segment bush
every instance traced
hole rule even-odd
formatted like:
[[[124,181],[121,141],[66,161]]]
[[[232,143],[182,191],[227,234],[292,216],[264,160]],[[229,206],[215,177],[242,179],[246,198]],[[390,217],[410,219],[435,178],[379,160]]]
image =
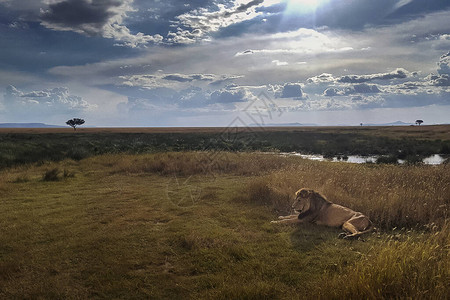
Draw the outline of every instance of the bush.
[[[398,161],[397,157],[393,155],[388,155],[390,156],[381,156],[377,158],[376,163],[379,164],[397,164],[398,162]]]
[[[423,157],[419,155],[410,155],[405,158],[405,162],[410,165],[418,165],[423,164]]]
[[[73,147],[75,148],[70,149],[67,154],[67,157],[77,161],[88,157],[92,154],[85,148]]]
[[[61,178],[59,178],[60,171],[57,167],[46,171],[43,176],[43,181],[57,181]]]

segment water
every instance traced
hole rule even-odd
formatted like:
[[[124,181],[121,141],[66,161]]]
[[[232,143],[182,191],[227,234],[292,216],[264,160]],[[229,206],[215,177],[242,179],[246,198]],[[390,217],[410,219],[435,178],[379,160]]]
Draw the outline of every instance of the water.
[[[370,156],[348,155],[346,160],[342,159],[342,157],[324,158],[323,155],[315,155],[317,154],[310,155],[293,152],[289,153],[280,153],[280,155],[287,156],[298,156],[306,159],[318,161],[325,161],[340,162],[355,163],[359,164],[364,163],[375,163],[379,156],[374,155]],[[445,160],[445,158],[438,154],[435,154],[423,159],[424,164],[431,165],[437,165],[442,164]],[[397,163],[401,164],[405,163],[405,161],[399,159]]]
[[[446,160],[441,155],[435,154],[431,156],[426,158],[423,160],[425,164],[432,165],[437,165],[441,164]]]

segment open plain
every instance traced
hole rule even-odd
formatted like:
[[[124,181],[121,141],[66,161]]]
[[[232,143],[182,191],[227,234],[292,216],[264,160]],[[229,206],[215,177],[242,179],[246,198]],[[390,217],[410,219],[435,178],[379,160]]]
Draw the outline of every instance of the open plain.
[[[231,139],[236,132],[220,128],[203,128],[109,129],[81,128],[75,132],[65,129],[5,130],[0,133],[1,154],[4,163],[0,173],[0,297],[5,299],[28,298],[34,299],[141,298],[164,299],[360,299],[401,298],[424,299],[444,299],[450,292],[449,279],[450,261],[448,257],[450,238],[448,219],[450,199],[450,164],[431,166],[419,164],[357,164],[313,161],[258,152],[289,144],[289,138],[303,140],[308,133],[308,143],[333,145],[336,140],[353,143],[355,135],[376,143],[383,141],[389,145],[416,145],[410,152],[420,152],[421,140],[443,147],[449,140],[449,126],[418,126],[399,128],[258,128],[265,135],[238,135],[254,129],[237,129],[237,138]],[[288,214],[294,192],[302,186],[318,190],[333,202],[350,207],[369,216],[378,229],[361,240],[348,241],[337,238],[341,230],[309,224],[280,226],[269,223],[281,214]],[[276,131],[279,140],[266,138]],[[205,147],[191,149],[197,142]]]

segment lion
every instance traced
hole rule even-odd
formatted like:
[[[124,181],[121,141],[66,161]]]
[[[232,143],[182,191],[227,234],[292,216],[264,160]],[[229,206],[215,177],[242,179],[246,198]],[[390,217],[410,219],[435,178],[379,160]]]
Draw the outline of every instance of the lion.
[[[339,235],[340,238],[349,239],[357,238],[363,234],[370,232],[374,229],[373,225],[369,218],[360,212],[356,212],[346,207],[332,203],[319,193],[311,189],[303,188],[295,192],[295,200],[292,206],[295,214],[284,216],[280,216],[278,220],[270,223],[288,224],[303,223],[307,222],[315,224],[341,228],[345,231]]]

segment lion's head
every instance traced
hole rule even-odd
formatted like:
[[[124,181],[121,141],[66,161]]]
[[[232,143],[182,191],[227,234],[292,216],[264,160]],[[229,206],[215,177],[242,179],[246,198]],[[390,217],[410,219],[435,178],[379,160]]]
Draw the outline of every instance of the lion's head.
[[[302,188],[295,193],[295,199],[292,208],[295,212],[301,214],[308,211],[316,211],[320,209],[323,205],[330,202],[323,197],[320,193],[316,192],[312,189]]]

